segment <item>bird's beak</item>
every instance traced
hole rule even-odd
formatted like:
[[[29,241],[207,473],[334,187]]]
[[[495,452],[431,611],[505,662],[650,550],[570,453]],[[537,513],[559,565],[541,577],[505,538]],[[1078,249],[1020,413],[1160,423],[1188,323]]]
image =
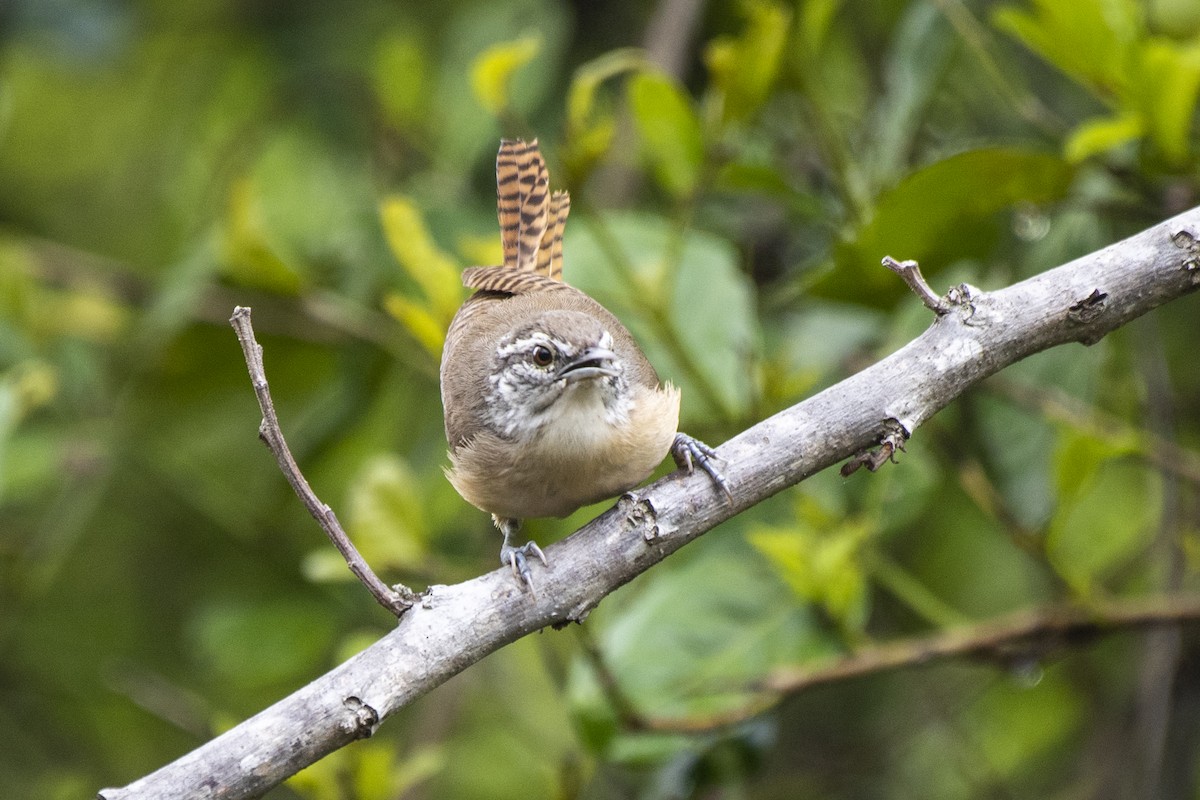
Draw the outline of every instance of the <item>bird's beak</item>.
[[[609,376],[615,377],[619,374],[616,368],[617,354],[610,350],[599,347],[591,347],[579,353],[577,357],[560,368],[556,374],[557,379],[573,382],[579,380]]]

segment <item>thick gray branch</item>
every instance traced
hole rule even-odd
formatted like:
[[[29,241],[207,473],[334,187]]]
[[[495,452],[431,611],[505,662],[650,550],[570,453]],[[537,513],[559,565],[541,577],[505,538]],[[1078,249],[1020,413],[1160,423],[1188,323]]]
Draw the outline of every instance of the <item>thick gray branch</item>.
[[[900,442],[967,388],[1008,365],[1044,349],[1069,342],[1093,343],[1122,324],[1200,286],[1200,209],[1194,209],[1127,240],[1000,291],[986,292],[962,286],[950,293],[950,309],[916,340],[868,369],[752,427],[718,449],[734,503],[715,491],[707,475],[676,473],[621,499],[617,506],[547,550],[549,567],[538,570],[538,596],[533,599],[505,569],[460,584],[432,587],[388,635],[341,666],[189,754],[126,787],[101,791],[100,798],[246,798],[260,795],[295,772],[354,739],[370,735],[380,721],[486,655],[527,634],[552,625],[581,620],[606,595],[721,522],[814,473],[885,441]]]

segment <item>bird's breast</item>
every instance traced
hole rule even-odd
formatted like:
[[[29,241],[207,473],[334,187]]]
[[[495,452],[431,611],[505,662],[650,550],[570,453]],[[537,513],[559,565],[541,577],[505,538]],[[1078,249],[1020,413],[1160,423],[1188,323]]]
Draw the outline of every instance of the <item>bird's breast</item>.
[[[604,403],[596,392],[572,392],[560,399],[535,436],[507,440],[486,431],[451,453],[452,468],[448,474],[456,489],[474,506],[502,517],[521,518],[568,515],[582,506],[621,494],[644,480],[667,455],[678,426],[679,392],[672,387],[636,387],[626,406],[618,409]]]

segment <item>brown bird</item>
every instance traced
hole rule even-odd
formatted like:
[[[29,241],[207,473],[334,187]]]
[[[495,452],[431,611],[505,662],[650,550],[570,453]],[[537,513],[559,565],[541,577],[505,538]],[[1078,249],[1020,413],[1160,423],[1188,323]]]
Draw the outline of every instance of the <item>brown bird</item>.
[[[582,506],[621,494],[645,480],[670,451],[679,466],[691,472],[693,462],[700,465],[728,497],[728,488],[710,460],[716,454],[701,442],[677,431],[681,393],[668,383],[664,386],[628,330],[598,302],[562,281],[562,236],[571,201],[566,192],[549,193],[547,172],[537,141],[503,140],[497,158],[498,212],[505,264],[464,270],[464,285],[477,290],[458,311],[447,332],[441,363],[441,389],[451,466],[446,475],[461,497],[491,515],[504,537],[500,558],[533,589],[527,555],[547,560],[534,541],[517,548],[510,543],[524,517],[567,516]]]

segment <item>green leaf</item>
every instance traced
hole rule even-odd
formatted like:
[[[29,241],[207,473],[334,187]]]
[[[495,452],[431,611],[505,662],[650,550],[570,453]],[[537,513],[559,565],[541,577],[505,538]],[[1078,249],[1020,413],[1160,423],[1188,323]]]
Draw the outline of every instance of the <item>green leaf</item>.
[[[1161,493],[1157,489],[1157,480],[1143,468],[1130,462],[1105,459],[1113,451],[1110,446],[1077,436],[1069,438],[1059,457],[1059,483],[1062,491],[1058,507],[1050,523],[1046,544],[1048,558],[1058,572],[1080,594],[1089,595],[1098,583],[1111,576],[1152,541],[1154,523],[1159,514]]]
[[[778,75],[793,13],[787,6],[765,0],[748,0],[740,5],[747,21],[745,27],[737,37],[719,37],[711,41],[705,51],[705,61],[714,85],[720,94],[723,118],[727,120],[744,120],[759,110],[768,97]],[[836,0],[821,0],[807,3],[804,9],[806,20],[814,23],[814,27],[804,31],[815,38],[822,36],[836,6]]]
[[[601,84],[616,76],[646,68],[648,64],[644,51],[633,47],[610,51],[582,65],[575,71],[567,95],[567,122],[569,130],[576,131],[588,128],[598,112],[597,93]]]
[[[380,454],[365,463],[359,476],[351,483],[347,529],[366,559],[373,563],[384,562],[401,568],[419,569],[428,558],[428,525],[425,518],[422,494],[417,478],[404,460],[393,454]]]
[[[1151,141],[1170,166],[1181,167],[1187,162],[1191,148],[1193,123],[1200,86],[1200,43],[1182,45],[1162,39],[1153,39],[1146,42],[1139,52],[1136,97],[1141,106]]]
[[[216,602],[200,608],[191,620],[188,631],[195,658],[210,679],[217,683],[228,682],[253,688],[292,680],[315,669],[331,648],[335,633],[334,621],[323,604],[298,602],[292,597],[275,601],[253,604],[245,600]]]
[[[362,224],[363,216],[371,211],[370,193],[363,164],[347,158],[342,151],[305,130],[287,128],[272,138],[250,170],[233,182],[229,195],[226,234],[227,273],[239,282],[281,293],[294,294],[329,275],[324,271],[339,265],[356,265],[342,274],[351,282],[371,274],[362,264],[372,233]]]
[[[1064,145],[1064,156],[1068,162],[1076,164],[1094,156],[1102,154],[1139,138],[1143,135],[1145,128],[1142,118],[1135,114],[1126,113],[1118,115],[1089,120],[1081,124],[1070,134]]]
[[[567,226],[566,279],[594,297],[620,318],[641,344],[662,378],[682,388],[684,418],[712,422],[713,416],[732,419],[746,413],[757,392],[756,377],[750,368],[760,343],[751,282],[737,269],[738,255],[729,242],[711,234],[690,230],[682,232],[662,218],[635,214],[615,214],[588,225]]]
[[[1075,161],[1145,135],[1168,165],[1178,168],[1188,160],[1193,116],[1200,87],[1200,45],[1193,42],[1186,44],[1147,35],[1142,9],[1131,0],[1088,0],[1072,3],[1037,0],[1033,14],[1010,7],[999,10],[994,16],[995,23],[1116,108],[1108,122],[1089,123],[1075,133],[1067,146],[1068,157]]]
[[[786,589],[767,572],[765,563],[753,557],[743,542],[732,541],[702,550],[681,566],[655,576],[614,615],[602,618],[599,640],[603,657],[620,690],[639,713],[675,719],[701,718],[755,705],[765,699],[753,684],[775,667],[829,654],[835,647],[830,637],[788,598]],[[575,709],[598,709],[598,689],[590,667],[578,662],[572,674],[571,693]]]
[[[495,44],[482,52],[471,66],[471,85],[476,98],[482,106],[495,116],[499,116],[509,108],[511,87],[515,72],[537,56],[541,48],[541,39],[537,36],[527,36],[516,40]]]
[[[1102,97],[1125,96],[1128,90],[1135,43],[1143,34],[1140,9],[1134,0],[1077,0],[1070,2],[1055,0],[1032,0],[1033,12],[1010,6],[1001,7],[993,13],[992,20],[996,27],[1017,39],[1044,59]]]
[[[225,275],[240,285],[263,289],[282,294],[293,295],[299,292],[303,283],[301,276],[278,252],[272,241],[259,204],[261,192],[251,179],[247,178],[234,183],[230,190],[226,234],[223,244],[224,269]]]
[[[963,721],[978,738],[973,744],[982,759],[994,773],[994,780],[1007,781],[1026,776],[1030,764],[1041,764],[1052,758],[1086,726],[1089,713],[1085,697],[1070,681],[1065,669],[1036,666],[1038,681],[1032,686],[1013,680],[994,680],[983,695],[971,705]]]
[[[625,48],[608,52],[582,65],[575,71],[567,92],[567,133],[562,155],[568,184],[582,182],[608,150],[616,133],[616,117],[611,103],[602,102],[600,87],[614,77],[646,68],[648,64],[643,50],[632,48]]]
[[[862,302],[873,293],[883,298],[901,290],[893,275],[878,265],[883,255],[919,260],[928,277],[952,261],[986,253],[996,237],[999,213],[1019,202],[1044,205],[1065,195],[1075,170],[1056,155],[1017,148],[990,148],[959,153],[916,171],[879,198],[873,217],[834,250],[838,269],[815,287],[817,292]]]
[[[567,642],[547,637],[529,637],[501,649],[450,685],[448,694],[422,699],[429,713],[442,717],[448,701],[454,702],[454,723],[437,737],[441,757],[450,767],[431,777],[424,793],[426,797],[501,800],[537,798],[570,797],[571,792],[561,793],[562,766],[578,762],[581,756],[564,700],[560,660],[552,654]]]
[[[700,122],[689,97],[668,76],[652,71],[645,71],[636,75],[629,83],[629,98],[634,121],[642,143],[642,151],[660,184],[675,197],[687,197],[695,191],[704,160],[704,145]]]
[[[866,164],[864,171],[872,186],[890,186],[910,168],[910,160],[926,124],[929,107],[946,81],[948,66],[962,44],[936,5],[917,3],[908,6],[891,36],[888,48],[882,59],[884,84],[882,95],[868,105],[870,115],[866,123],[872,134],[867,139],[868,148],[862,157]]]
[[[1075,502],[1090,485],[1099,470],[1110,460],[1137,453],[1137,440],[1131,436],[1101,439],[1073,429],[1066,429],[1060,436],[1055,455],[1055,487],[1062,501]]]

